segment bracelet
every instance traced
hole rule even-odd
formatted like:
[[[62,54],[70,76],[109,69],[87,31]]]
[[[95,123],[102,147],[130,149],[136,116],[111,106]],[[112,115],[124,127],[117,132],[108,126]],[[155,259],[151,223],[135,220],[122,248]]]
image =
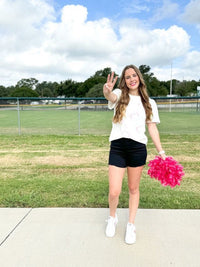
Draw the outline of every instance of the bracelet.
[[[157,154],[161,155],[166,153],[164,152],[166,151],[162,150]]]

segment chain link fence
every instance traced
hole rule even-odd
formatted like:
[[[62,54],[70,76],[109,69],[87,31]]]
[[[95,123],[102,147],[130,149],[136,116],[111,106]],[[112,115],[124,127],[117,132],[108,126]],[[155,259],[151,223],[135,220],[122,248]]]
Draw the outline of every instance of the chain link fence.
[[[108,110],[107,101],[105,98],[22,98],[0,98],[0,134],[12,134],[16,135],[27,134],[40,134],[73,135],[85,135],[89,134],[100,135],[109,135],[111,128],[111,122],[113,114],[113,111]],[[165,97],[160,98],[154,98],[158,106],[159,112],[194,112],[200,114],[200,97]]]

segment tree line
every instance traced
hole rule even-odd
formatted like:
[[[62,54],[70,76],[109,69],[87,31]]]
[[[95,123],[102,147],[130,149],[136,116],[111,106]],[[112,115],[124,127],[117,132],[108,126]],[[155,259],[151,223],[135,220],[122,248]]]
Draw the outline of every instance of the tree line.
[[[107,79],[107,75],[113,71],[108,67],[101,70],[96,71],[94,75],[90,77],[83,82],[77,82],[70,79],[63,81],[59,82],[48,82],[46,81],[40,82],[36,78],[22,79],[14,86],[10,86],[6,87],[0,84],[0,97],[57,97],[61,96],[68,97],[103,97],[102,88]],[[151,71],[150,66],[144,65],[140,65],[139,68],[142,74],[146,84],[149,96],[166,96],[170,94],[170,85],[171,81],[159,81],[154,75]],[[172,81],[172,94],[180,96],[187,96],[196,95],[197,91],[197,86],[200,86],[200,81],[191,80],[193,81],[181,81],[174,79]],[[116,88],[119,82],[119,78],[115,86]]]

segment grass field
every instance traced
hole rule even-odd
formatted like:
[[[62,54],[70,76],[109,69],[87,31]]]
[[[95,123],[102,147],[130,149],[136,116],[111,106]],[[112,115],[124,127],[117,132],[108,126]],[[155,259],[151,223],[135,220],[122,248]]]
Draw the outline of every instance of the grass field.
[[[1,128],[0,145],[0,160],[1,164],[0,181],[0,207],[108,207],[107,194],[108,196],[107,162],[109,148],[108,135],[110,128],[110,120],[112,116],[112,112],[82,112],[82,131],[88,134],[79,136],[75,135],[68,135],[65,129],[67,122],[63,122],[66,116],[65,112],[59,112],[59,117],[48,111],[49,117],[42,116],[42,113],[37,112],[33,113],[27,111],[21,121],[27,124],[26,129],[28,133],[33,133],[31,129],[35,129],[35,134],[28,134],[19,136],[11,134],[7,135],[2,130],[4,127],[8,129],[12,128],[10,121],[1,115],[5,112],[0,113],[0,124]],[[172,155],[177,160],[184,166],[185,175],[180,186],[174,188],[164,187],[157,181],[150,178],[147,174],[148,165],[145,167],[142,178],[140,188],[141,195],[140,200],[140,208],[173,208],[200,209],[200,166],[199,162],[200,150],[200,113],[163,113],[160,113],[162,123],[159,126],[163,146],[168,155]],[[125,175],[120,201],[119,207],[128,207],[128,197],[127,178]],[[148,161],[154,158],[156,151],[150,139],[148,145]],[[51,134],[52,124],[59,131],[59,135]],[[43,129],[43,133],[37,136],[37,129]],[[98,135],[94,135],[91,129],[96,129]],[[70,115],[72,121],[74,116]],[[37,123],[40,117],[40,124]],[[104,125],[104,130],[100,130]],[[13,111],[8,112],[10,115]]]
[[[35,134],[39,135],[43,134],[62,135],[79,135],[79,120],[78,111],[74,110],[54,109],[49,109],[47,110],[24,110],[20,112],[21,134]],[[158,125],[161,133],[178,134],[199,134],[200,130],[200,112],[160,112],[161,124]],[[111,122],[113,111],[91,111],[81,110],[80,115],[80,134],[109,135],[111,128]],[[0,134],[18,134],[18,116],[16,110],[0,110]]]

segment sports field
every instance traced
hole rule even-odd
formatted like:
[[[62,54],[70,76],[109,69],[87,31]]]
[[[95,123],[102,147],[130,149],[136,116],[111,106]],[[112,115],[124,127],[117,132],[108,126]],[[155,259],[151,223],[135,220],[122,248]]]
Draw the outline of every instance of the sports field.
[[[87,111],[81,112],[81,135],[77,136],[77,112],[73,111],[51,111],[25,111],[21,117],[22,135],[18,136],[17,126],[13,124],[13,115],[15,111],[0,112],[0,160],[1,164],[0,183],[0,207],[108,207],[107,197],[108,193],[107,162],[109,147],[108,137],[111,126],[112,112],[107,111],[91,112]],[[184,166],[185,175],[180,186],[173,188],[164,187],[157,181],[147,175],[148,166],[144,168],[140,189],[141,194],[140,203],[140,208],[171,208],[200,209],[200,203],[200,113],[160,112],[161,123],[159,129],[163,146],[169,156],[170,154]],[[128,198],[127,177],[125,177],[121,194],[119,207],[128,207]],[[148,148],[148,160],[153,159],[157,152],[149,139]],[[68,128],[73,129],[72,133]]]
[[[79,133],[85,135],[91,134],[98,135],[109,135],[111,128],[111,122],[113,114],[113,111],[95,111],[81,110],[80,115],[77,110],[51,109],[50,108],[45,110],[24,110],[20,111],[20,130],[21,134],[34,134],[41,135],[45,134],[62,135],[78,135]],[[161,133],[178,134],[200,134],[200,112],[183,112],[159,112],[161,121],[158,127],[159,127]],[[0,110],[0,134],[18,134],[18,115],[17,110]]]

